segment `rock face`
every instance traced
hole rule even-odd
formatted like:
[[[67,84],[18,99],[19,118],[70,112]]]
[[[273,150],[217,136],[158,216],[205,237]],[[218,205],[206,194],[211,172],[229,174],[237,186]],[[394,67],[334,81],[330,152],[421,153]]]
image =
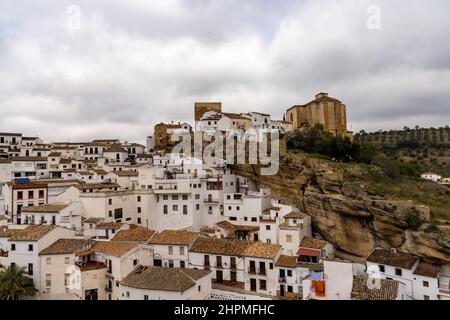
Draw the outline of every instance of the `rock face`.
[[[320,233],[326,240],[335,245],[338,256],[358,262],[364,261],[375,247],[396,248],[401,251],[419,256],[432,262],[445,263],[450,263],[450,229],[448,225],[439,225],[435,233],[424,232],[428,224],[424,223],[418,230],[411,229],[408,224],[407,217],[413,215],[421,217],[425,222],[429,220],[430,215],[429,210],[426,206],[415,204],[409,201],[392,201],[372,198],[366,193],[364,185],[345,180],[341,171],[335,169],[337,164],[318,159],[291,157],[282,158],[278,174],[273,176],[260,176],[258,165],[236,165],[233,169],[238,174],[253,180],[260,186],[270,187],[273,195],[283,200],[283,203],[291,204],[299,208],[312,217],[314,231]]]

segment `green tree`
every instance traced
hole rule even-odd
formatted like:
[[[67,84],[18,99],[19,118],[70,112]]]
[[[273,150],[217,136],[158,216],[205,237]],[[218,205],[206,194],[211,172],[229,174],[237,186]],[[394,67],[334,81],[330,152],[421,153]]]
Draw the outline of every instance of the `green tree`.
[[[0,272],[0,300],[18,300],[24,297],[29,296],[33,296],[37,290],[34,285],[32,279],[25,272],[25,268],[18,268],[14,265],[13,265]]]

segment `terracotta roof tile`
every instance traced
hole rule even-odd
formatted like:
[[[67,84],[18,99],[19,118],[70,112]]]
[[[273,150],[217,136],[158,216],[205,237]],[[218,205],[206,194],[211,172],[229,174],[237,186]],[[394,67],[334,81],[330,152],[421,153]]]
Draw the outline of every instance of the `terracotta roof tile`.
[[[296,268],[297,266],[297,258],[294,256],[280,255],[276,263],[276,266],[290,268]]]
[[[206,238],[198,238],[193,245],[190,251],[193,252],[225,255],[234,256],[242,256],[260,258],[267,258],[271,259],[275,258],[281,247],[278,245],[259,242],[253,242],[244,240],[230,239]]]
[[[380,287],[371,289],[367,284],[367,278],[358,276],[354,277],[351,295],[351,299],[364,300],[396,300],[398,293],[398,288],[399,282],[395,280],[380,279]]]
[[[416,262],[417,258],[403,253],[397,252],[387,249],[374,249],[370,255],[367,259],[367,261],[396,267],[406,269],[411,269]]]
[[[162,244],[183,245],[190,245],[198,236],[197,232],[182,231],[174,230],[163,230],[163,231],[154,235],[148,242],[150,244]]]
[[[175,268],[147,267],[139,266],[121,281],[121,285],[136,288],[150,290],[167,291],[182,292],[194,286],[196,282],[195,281],[206,276],[212,272],[210,271],[189,269]]]
[[[35,241],[39,240],[55,229],[59,227],[58,226],[52,225],[32,225],[28,227],[12,234],[10,238],[11,241]]]
[[[29,212],[48,213],[58,213],[62,210],[69,206],[68,204],[42,204],[44,205],[32,206],[24,207],[22,208],[22,212]]]
[[[87,242],[83,239],[60,239],[40,252],[39,255],[43,255],[64,254],[73,254],[83,248],[83,247],[86,243]]]
[[[155,233],[155,231],[140,226],[136,226],[134,227],[130,227],[130,229],[128,230],[121,230],[115,234],[111,241],[132,241],[147,242]]]
[[[258,231],[260,227],[256,226],[252,226],[240,225],[234,224],[226,220],[225,220],[215,224],[217,225],[217,226],[226,230],[233,231],[245,231],[249,232]]]
[[[417,275],[422,276],[433,278],[437,278],[439,273],[439,266],[428,263],[421,261],[413,273],[413,274]]]
[[[319,249],[323,249],[327,243],[327,241],[323,240],[321,240],[310,237],[305,236],[301,241],[299,246],[303,248]]]
[[[137,247],[137,244],[133,243],[125,242],[118,242],[102,241],[98,241],[90,250],[90,251],[98,253],[102,253],[113,256],[120,257],[122,256],[131,250]]]

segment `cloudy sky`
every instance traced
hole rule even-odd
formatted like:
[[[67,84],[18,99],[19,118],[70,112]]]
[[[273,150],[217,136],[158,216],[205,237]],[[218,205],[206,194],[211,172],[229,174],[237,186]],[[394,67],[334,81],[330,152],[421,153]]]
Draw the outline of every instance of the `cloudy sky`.
[[[280,118],[288,107],[310,101],[316,92],[325,91],[347,104],[350,128],[355,131],[400,128],[406,125],[437,126],[450,124],[450,5],[450,1],[392,0],[380,1],[332,0],[244,0],[58,0],[0,0],[0,131],[17,131],[29,135],[38,135],[48,141],[68,139],[74,141],[95,138],[119,137],[125,140],[143,142],[155,123],[168,120],[193,122],[193,101],[222,101],[224,109],[230,112],[258,111],[272,114],[274,118]]]

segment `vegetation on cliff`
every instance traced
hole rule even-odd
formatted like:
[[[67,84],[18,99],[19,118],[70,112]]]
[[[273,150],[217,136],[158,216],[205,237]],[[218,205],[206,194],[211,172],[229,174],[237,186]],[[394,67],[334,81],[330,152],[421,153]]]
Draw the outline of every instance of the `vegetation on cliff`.
[[[383,171],[388,177],[395,178],[402,176],[407,176],[418,177],[420,172],[419,169],[415,164],[398,161],[390,158],[380,151],[373,144],[356,141],[351,141],[348,137],[336,136],[324,131],[322,124],[314,127],[299,131],[295,131],[286,137],[288,151],[295,153],[304,153],[321,157],[340,162],[352,162],[375,165],[383,169]]]
[[[408,163],[418,167],[421,172],[431,171],[444,176],[450,176],[450,126],[435,128],[421,128],[417,126],[413,128],[404,127],[403,130],[377,131],[379,132],[368,133],[363,130],[355,135],[355,141],[366,144],[370,144],[376,147],[376,149],[390,159],[403,163]]]

